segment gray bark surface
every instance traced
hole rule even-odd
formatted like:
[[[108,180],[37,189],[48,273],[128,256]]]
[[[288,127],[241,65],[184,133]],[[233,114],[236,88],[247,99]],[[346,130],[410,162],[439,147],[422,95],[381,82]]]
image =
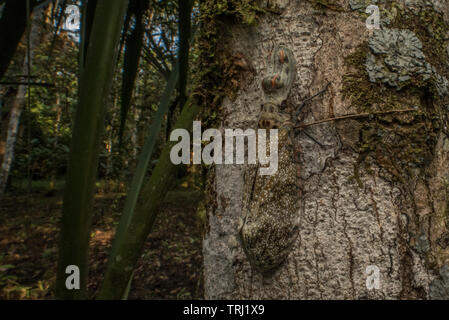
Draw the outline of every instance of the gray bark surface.
[[[299,213],[299,235],[285,263],[271,274],[262,274],[252,269],[244,252],[238,234],[239,222],[242,217],[245,166],[235,165],[217,165],[211,173],[213,177],[209,193],[215,204],[208,206],[208,231],[203,242],[205,295],[209,299],[449,299],[449,265],[448,224],[449,140],[443,132],[439,133],[432,158],[425,168],[425,175],[417,175],[401,182],[396,180],[379,164],[373,162],[369,170],[360,169],[358,179],[353,178],[360,154],[358,147],[361,123],[352,119],[311,126],[307,132],[326,147],[322,148],[302,132],[298,137],[301,148],[301,203]],[[327,92],[306,105],[300,115],[302,123],[357,113],[357,109],[342,97],[343,77],[348,71],[343,60],[373,36],[373,31],[368,30],[359,12],[350,8],[349,1],[333,1],[346,10],[342,12],[316,9],[310,1],[277,1],[282,14],[264,14],[256,27],[249,28],[233,25],[226,37],[230,54],[242,54],[253,71],[245,76],[245,82],[234,101],[225,98],[222,111],[223,128],[242,128],[255,127],[263,99],[261,83],[267,69],[271,52],[276,46],[284,45],[294,52],[297,63],[297,76],[288,103],[297,106],[305,99],[321,90],[330,82]],[[369,290],[366,285],[367,276],[366,267],[376,265],[380,270],[380,290]],[[445,19],[449,19],[449,6],[444,1],[432,1],[436,10],[444,12]],[[421,1],[395,1],[406,6],[420,5]],[[364,1],[351,1],[352,5]]]

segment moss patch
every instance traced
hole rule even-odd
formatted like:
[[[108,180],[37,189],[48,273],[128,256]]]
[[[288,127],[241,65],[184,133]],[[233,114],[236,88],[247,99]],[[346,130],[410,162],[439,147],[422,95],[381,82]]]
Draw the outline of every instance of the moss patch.
[[[249,28],[257,24],[258,16],[272,9],[258,7],[256,1],[248,0],[207,0],[200,2],[200,16],[201,26],[195,49],[195,66],[192,72],[195,91],[194,94],[198,104],[203,109],[200,113],[203,127],[219,127],[222,101],[224,97],[235,98],[242,83],[241,79],[243,78],[247,70],[243,55],[233,55],[229,53],[229,45],[227,41],[232,36],[229,32],[229,25],[242,25]],[[195,170],[195,174],[203,181],[202,187],[210,191],[210,181],[204,181],[210,168],[203,164],[200,170]]]
[[[345,62],[348,72],[343,79],[343,97],[351,102],[352,106],[359,112],[374,112],[407,109],[413,107],[417,107],[417,112],[391,114],[383,116],[376,116],[371,119],[360,119],[361,125],[359,144],[360,157],[355,170],[355,177],[360,183],[359,170],[362,164],[369,173],[372,162],[376,163],[389,172],[395,179],[404,182],[411,178],[423,173],[425,169],[432,159],[439,132],[447,122],[446,97],[438,96],[434,79],[425,80],[421,77],[412,77],[398,90],[382,83],[374,83],[370,82],[365,66],[366,60],[370,50],[366,41],[354,53],[345,58]],[[426,57],[426,61],[432,65],[441,76],[448,78],[449,72],[446,33],[449,27],[441,14],[428,7],[424,7],[417,11],[411,11],[393,3],[389,6],[395,13],[390,28],[405,29],[413,31],[422,43],[422,51]]]
[[[368,75],[365,69],[365,61],[369,49],[366,41],[352,54],[345,58],[345,64],[348,69],[348,73],[343,76],[343,97],[351,101],[351,105],[355,107],[358,112],[365,112],[386,111],[399,109],[403,109],[407,106],[409,107],[419,102],[417,98],[424,88],[428,88],[428,85],[416,79],[411,79],[408,86],[399,91],[379,83],[373,83],[369,81]]]
[[[245,69],[245,65],[240,61],[241,57],[229,55],[226,43],[223,39],[230,35],[225,34],[228,29],[227,25],[232,24],[241,24],[249,27],[257,24],[257,16],[267,11],[256,5],[256,1],[246,0],[241,1],[235,0],[220,0],[218,1],[202,1],[200,10],[201,14],[201,30],[199,38],[197,42],[198,62],[196,68],[193,73],[195,74],[195,82],[201,84],[196,86],[197,90],[196,94],[200,99],[200,104],[203,108],[203,118],[205,125],[211,124],[217,120],[218,111],[224,96],[234,97],[239,88],[239,81],[235,80],[242,74]]]
[[[401,110],[416,107],[417,111],[384,115],[377,115],[367,119],[360,119],[361,127],[359,135],[359,152],[360,156],[356,167],[354,176],[360,184],[359,174],[360,166],[363,166],[369,174],[373,162],[377,164],[391,175],[393,179],[404,183],[410,178],[421,174],[433,158],[433,154],[441,124],[437,105],[432,83],[412,78],[400,91],[383,84],[370,82],[365,67],[365,61],[369,49],[366,42],[352,54],[345,58],[345,63],[349,72],[343,77],[343,97],[351,102],[352,106],[360,113],[370,113],[394,110]]]
[[[341,12],[344,11],[344,7],[343,9],[338,2],[339,1],[333,0],[307,0],[311,3],[318,9],[323,10],[327,9],[333,11]]]
[[[449,29],[449,24],[445,22],[442,13],[437,12],[430,7],[423,7],[418,11],[414,11],[401,8],[397,5],[394,5],[397,9],[396,17],[392,23],[392,27],[402,29],[407,29],[413,31],[421,41],[423,45],[423,51],[427,58],[428,62],[432,64],[437,70],[439,74],[449,79],[449,69],[447,48],[448,42],[447,33]]]

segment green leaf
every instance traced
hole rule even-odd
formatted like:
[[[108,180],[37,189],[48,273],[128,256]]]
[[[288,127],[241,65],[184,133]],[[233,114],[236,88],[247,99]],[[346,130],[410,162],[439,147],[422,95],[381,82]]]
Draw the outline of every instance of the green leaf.
[[[119,299],[125,294],[126,287],[142,247],[154,220],[155,216],[141,222],[142,214],[141,210],[136,214],[135,210],[147,169],[152,156],[153,150],[165,116],[169,108],[171,96],[176,86],[179,76],[179,59],[175,65],[172,71],[160,101],[159,107],[149,131],[148,137],[140,155],[138,162],[125,203],[123,213],[120,219],[115,238],[113,242],[105,277],[99,295],[100,299],[114,298]],[[198,112],[198,108],[187,103],[182,113],[178,122],[188,119],[186,123],[182,122],[182,127],[191,127],[194,115]],[[169,158],[169,149],[170,144],[166,144],[161,158],[164,157],[163,161],[159,161],[150,180],[151,185],[155,177],[156,171],[163,170],[164,167],[172,165]],[[159,188],[158,192],[166,192],[171,181],[170,176],[171,171],[165,170],[166,178],[162,177],[157,183]],[[160,197],[153,198],[153,205],[156,205]],[[193,36],[196,30],[196,27],[191,39],[193,42]],[[152,214],[151,209],[147,214]],[[131,244],[132,248],[127,247]]]
[[[66,187],[65,186],[58,264],[56,287],[56,297],[60,299],[85,299],[86,291],[88,268],[88,249],[92,215],[93,199],[100,146],[106,109],[106,103],[110,90],[113,77],[119,40],[128,1],[124,0],[111,0],[109,1],[98,1],[93,22],[84,68],[81,73],[78,107],[77,107],[71,146]],[[80,270],[80,290],[68,290],[65,285],[66,275],[65,270],[68,265],[77,265]]]
[[[122,145],[122,140],[125,129],[126,120],[129,112],[131,101],[139,66],[139,62],[141,55],[143,46],[144,28],[145,30],[142,20],[142,14],[148,9],[149,1],[131,0],[127,20],[130,15],[134,15],[136,20],[135,25],[130,35],[126,39],[123,73],[121,104],[121,114],[119,136],[119,145]]]
[[[12,269],[16,266],[8,264],[6,265],[0,265],[0,271],[6,271],[10,269]]]

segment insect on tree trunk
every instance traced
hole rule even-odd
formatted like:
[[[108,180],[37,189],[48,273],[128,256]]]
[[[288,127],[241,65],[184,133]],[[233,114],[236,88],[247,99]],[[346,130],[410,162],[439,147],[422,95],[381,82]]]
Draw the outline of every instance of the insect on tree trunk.
[[[294,121],[305,124],[332,119],[318,124],[298,127],[296,139],[300,173],[298,194],[299,208],[295,209],[298,229],[295,238],[278,239],[270,236],[276,230],[266,230],[266,237],[253,237],[252,252],[248,252],[248,237],[241,235],[242,221],[247,221],[248,213],[244,205],[251,181],[245,178],[249,167],[240,165],[219,165],[212,170],[208,194],[210,201],[207,210],[209,227],[203,243],[205,287],[205,297],[211,299],[449,299],[449,152],[447,121],[449,84],[448,43],[446,35],[449,21],[449,6],[443,1],[379,1],[380,29],[375,28],[366,18],[366,0],[307,1],[269,1],[271,8],[261,7],[256,26],[247,27],[227,19],[218,43],[226,46],[227,56],[242,55],[252,71],[246,73],[235,99],[225,98],[222,104],[220,120],[229,128],[257,127],[265,97],[261,83],[272,65],[270,57],[279,46],[289,48],[296,59],[296,79],[284,105],[298,113]],[[286,255],[275,264],[264,264],[264,254],[255,254],[278,244],[272,241],[293,240]],[[279,220],[291,218],[289,208],[279,201],[276,214]],[[255,223],[267,212],[259,209],[250,215]],[[268,184],[256,186],[262,191],[273,186]],[[323,93],[308,101],[302,102],[324,89]],[[279,189],[279,199],[286,195]]]

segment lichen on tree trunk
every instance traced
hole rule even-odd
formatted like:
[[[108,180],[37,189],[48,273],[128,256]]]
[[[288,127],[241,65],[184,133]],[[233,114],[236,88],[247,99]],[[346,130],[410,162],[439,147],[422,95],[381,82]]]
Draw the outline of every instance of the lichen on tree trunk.
[[[301,147],[301,193],[299,219],[299,235],[285,263],[270,274],[262,274],[251,268],[238,237],[238,229],[245,189],[244,165],[220,165],[211,170],[207,210],[208,228],[203,244],[205,287],[206,299],[268,299],[449,299],[449,145],[446,114],[448,110],[447,81],[449,76],[447,42],[449,6],[441,1],[379,1],[382,30],[371,31],[366,28],[364,10],[358,10],[357,1],[334,0],[323,5],[322,1],[278,1],[275,10],[258,15],[258,24],[252,28],[233,23],[219,41],[225,45],[229,56],[242,56],[250,72],[244,73],[236,96],[225,98],[221,107],[220,119],[225,128],[255,127],[263,99],[261,83],[268,65],[268,58],[275,47],[281,45],[292,49],[297,63],[297,77],[287,104],[300,107],[302,101],[330,84],[325,94],[307,103],[300,114],[300,120],[304,123],[355,113],[397,110],[416,107],[416,112],[391,114],[363,119],[347,119],[313,126],[298,136]],[[369,290],[366,284],[368,266],[378,266],[380,273],[380,289]],[[396,46],[395,53],[379,52],[379,42],[385,41],[388,48]]]

